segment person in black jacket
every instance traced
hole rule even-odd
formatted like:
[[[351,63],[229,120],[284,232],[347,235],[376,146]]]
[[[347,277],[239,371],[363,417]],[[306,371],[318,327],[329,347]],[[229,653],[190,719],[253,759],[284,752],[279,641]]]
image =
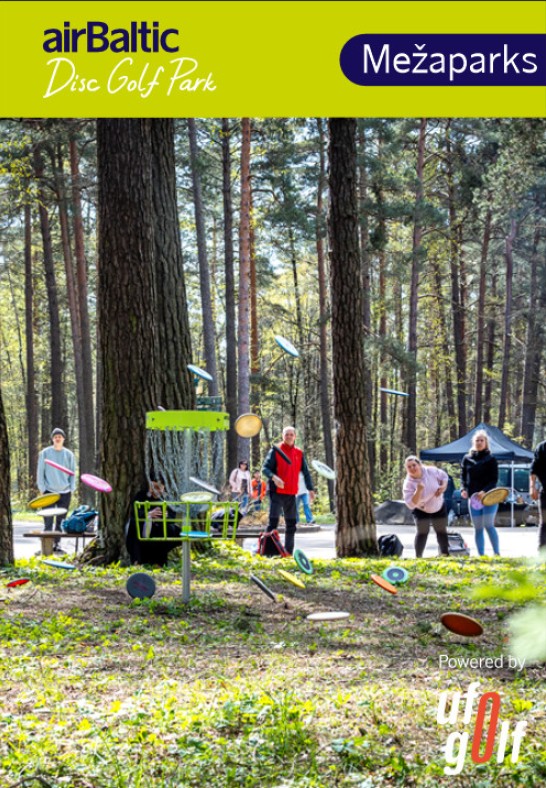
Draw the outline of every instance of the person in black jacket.
[[[534,454],[534,458],[530,468],[530,494],[534,501],[540,499],[539,551],[546,547],[546,440],[537,445]],[[542,487],[540,494],[537,485],[537,480]]]
[[[481,503],[484,493],[496,487],[498,479],[498,464],[496,459],[490,452],[488,435],[484,430],[480,430],[473,434],[471,451],[464,456],[461,465],[461,496],[469,499],[469,509],[472,523],[474,527],[476,547],[479,555],[483,556],[485,552],[485,544],[484,529],[486,530],[495,555],[500,555],[498,534],[494,525],[498,505],[488,506],[482,506]]]
[[[163,566],[167,563],[169,551],[181,545],[179,541],[151,541],[143,537],[164,538],[163,509],[159,505],[148,510],[148,521],[145,520],[145,502],[155,502],[160,503],[164,498],[165,486],[162,478],[157,474],[151,473],[149,484],[143,487],[136,495],[131,504],[129,520],[126,526],[126,545],[132,563],[158,565]],[[182,529],[175,523],[167,521],[177,516],[171,508],[167,507],[166,512],[166,519],[167,537],[178,538]],[[141,539],[138,538],[135,508],[135,504],[137,505]]]

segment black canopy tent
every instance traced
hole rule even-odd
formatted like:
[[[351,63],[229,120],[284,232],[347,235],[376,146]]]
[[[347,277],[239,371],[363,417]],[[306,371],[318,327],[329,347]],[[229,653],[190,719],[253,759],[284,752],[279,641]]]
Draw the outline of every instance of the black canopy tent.
[[[464,436],[443,446],[433,449],[427,449],[420,452],[420,459],[438,462],[459,462],[472,449],[472,437],[478,430],[483,430],[488,434],[490,450],[497,460],[510,462],[512,466],[511,481],[511,487],[514,488],[514,463],[530,463],[533,459],[534,453],[520,446],[507,437],[499,428],[482,423],[480,423]],[[511,524],[514,525],[514,494],[510,495],[511,511]]]
[[[491,453],[498,459],[510,462],[530,463],[534,456],[532,452],[520,446],[507,437],[499,428],[482,423],[480,423],[465,435],[454,441],[438,448],[426,449],[420,452],[420,459],[437,462],[460,462],[464,456],[471,450],[473,436],[478,430],[483,430],[488,434]]]

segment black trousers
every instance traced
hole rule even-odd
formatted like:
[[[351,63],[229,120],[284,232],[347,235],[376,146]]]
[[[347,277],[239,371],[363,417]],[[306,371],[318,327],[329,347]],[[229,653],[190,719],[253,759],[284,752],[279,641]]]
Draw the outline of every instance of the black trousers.
[[[285,540],[284,545],[286,550],[292,555],[294,548],[297,518],[296,495],[280,494],[276,492],[270,492],[270,500],[269,523],[267,529],[268,532],[275,530],[278,526],[280,516],[283,512],[285,521]]]
[[[417,531],[415,539],[415,545],[416,557],[422,557],[423,555],[431,525],[435,529],[437,540],[441,555],[449,555],[447,530],[448,518],[445,502],[441,509],[437,512],[431,514],[418,509],[413,509],[413,516]]]
[[[67,515],[65,514],[54,517],[44,517],[44,531],[62,531],[62,523]],[[68,510],[70,505],[71,495],[72,493],[69,491],[64,493],[60,493],[60,499],[55,503],[54,507],[64,508]],[[55,547],[60,543],[60,539],[55,539]],[[45,491],[45,494],[51,493],[51,491]],[[55,521],[55,526],[53,529],[53,524]]]

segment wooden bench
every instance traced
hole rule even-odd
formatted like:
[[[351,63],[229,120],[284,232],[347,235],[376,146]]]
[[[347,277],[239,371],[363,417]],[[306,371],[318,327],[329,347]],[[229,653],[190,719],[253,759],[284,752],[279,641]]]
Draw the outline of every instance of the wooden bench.
[[[85,548],[85,539],[93,539],[97,537],[97,531],[88,531],[81,533],[68,533],[56,531],[32,531],[22,534],[26,538],[39,538],[41,541],[41,549],[42,555],[51,556],[53,553],[54,540],[63,539],[76,539],[75,549],[77,553],[79,544],[79,539],[81,539]]]

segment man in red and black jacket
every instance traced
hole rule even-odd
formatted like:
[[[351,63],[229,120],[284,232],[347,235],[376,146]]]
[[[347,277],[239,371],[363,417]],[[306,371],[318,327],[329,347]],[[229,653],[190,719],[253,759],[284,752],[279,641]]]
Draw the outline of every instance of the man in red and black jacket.
[[[314,499],[314,489],[312,480],[303,451],[295,446],[296,434],[294,427],[288,426],[283,429],[283,441],[277,446],[291,462],[289,464],[274,447],[269,451],[262,470],[263,474],[269,481],[270,506],[268,532],[277,528],[281,511],[284,515],[286,529],[285,538],[285,548],[288,553],[293,554],[297,517],[296,499],[298,490],[299,473],[303,473],[306,486],[310,494],[311,504]]]

